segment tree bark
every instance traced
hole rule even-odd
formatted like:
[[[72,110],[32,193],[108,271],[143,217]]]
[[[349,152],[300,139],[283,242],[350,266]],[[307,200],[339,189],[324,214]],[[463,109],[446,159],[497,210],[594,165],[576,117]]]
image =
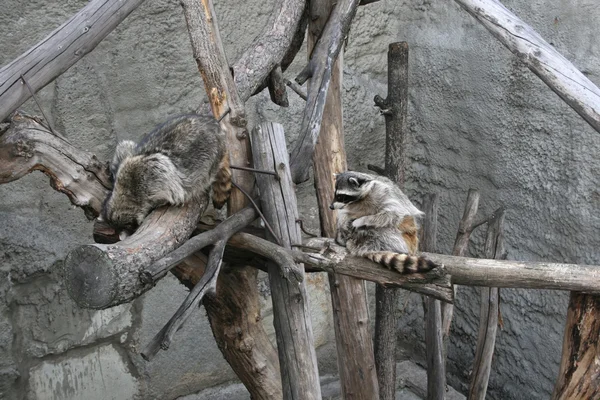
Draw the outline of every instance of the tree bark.
[[[301,130],[308,135],[310,130],[309,147],[297,146],[291,157],[292,178],[298,183],[298,177],[306,177],[311,155],[313,159],[314,177],[322,231],[325,236],[334,237],[336,229],[336,214],[328,208],[333,197],[334,183],[333,173],[343,172],[347,169],[343,135],[343,126],[341,96],[341,87],[343,59],[341,49],[342,42],[358,4],[358,0],[340,1],[335,6],[332,0],[310,3],[310,19],[308,40],[309,66],[313,66],[317,71],[309,83],[309,93]],[[363,281],[345,276],[329,274],[329,281],[331,293],[341,389],[345,399],[361,399],[370,400],[378,398],[378,387],[374,361],[373,344],[368,321],[368,311],[365,287]],[[347,28],[337,25],[341,14],[345,15]],[[294,170],[294,156],[298,164]],[[309,116],[312,122],[308,124]],[[318,101],[321,105],[316,107]],[[315,147],[313,140],[317,142]]]
[[[405,159],[404,155],[408,132],[407,121],[408,105],[408,44],[404,42],[390,44],[388,51],[388,94],[387,99],[383,100],[376,95],[376,105],[382,106],[385,102],[384,108],[390,112],[382,113],[385,117],[386,127],[385,175],[402,188],[405,180]],[[379,395],[381,400],[395,400],[396,386],[396,356],[397,334],[399,291],[395,288],[386,288],[379,285],[376,288],[376,313],[374,346],[379,388]]]
[[[91,51],[122,21],[144,1],[142,0],[93,0],[62,25],[37,44],[0,70],[0,121],[4,120],[7,116],[32,96],[27,87],[22,83],[21,74],[36,92],[52,81]]]
[[[284,277],[281,273],[281,267],[270,261],[268,266],[277,342],[281,372],[284,399],[309,400],[321,400],[321,394],[316,355],[303,271],[301,269],[300,282],[293,276]],[[262,209],[277,238],[270,237],[271,241],[279,241],[281,246],[291,250],[291,245],[301,243],[301,233],[297,223],[298,215],[296,196],[290,173],[288,156],[283,128],[280,124],[263,123],[252,131],[254,166],[259,169],[278,172],[278,179],[268,175],[257,175],[257,181]]]
[[[564,400],[595,399],[600,398],[600,297],[572,292],[570,298],[563,342],[562,358],[557,382],[552,395],[552,400]]]
[[[497,0],[455,0],[459,5],[484,25],[486,29],[520,59],[553,91],[591,125],[596,131],[600,132],[600,89],[584,75],[570,62],[528,25],[507,9]]]

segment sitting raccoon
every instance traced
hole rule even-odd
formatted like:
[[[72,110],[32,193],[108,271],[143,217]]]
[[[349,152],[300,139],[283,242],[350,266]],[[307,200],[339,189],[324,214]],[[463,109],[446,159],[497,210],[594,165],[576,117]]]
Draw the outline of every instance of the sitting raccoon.
[[[386,178],[357,172],[345,172],[336,175],[335,197],[329,208],[338,210],[337,243],[345,246],[352,255],[365,257],[386,267],[404,273],[426,272],[436,267],[436,264],[422,257],[414,256],[418,248],[418,243],[416,218],[423,214],[393,182]]]
[[[231,186],[231,175],[225,135],[213,117],[192,114],[173,117],[168,120],[143,137],[138,144],[131,141],[123,141],[118,144],[110,167],[113,180],[113,189],[104,202],[102,213],[102,218],[116,228],[133,232],[153,209],[167,204],[179,206],[192,201],[197,201],[207,194],[212,185],[213,193],[212,198],[215,208],[222,208],[229,197]]]

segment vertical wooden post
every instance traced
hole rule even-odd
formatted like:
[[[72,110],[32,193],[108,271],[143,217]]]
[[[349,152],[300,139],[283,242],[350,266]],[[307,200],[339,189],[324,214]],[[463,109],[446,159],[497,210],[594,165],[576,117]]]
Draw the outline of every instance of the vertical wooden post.
[[[294,276],[283,277],[279,266],[271,262],[268,267],[274,315],[274,319],[281,372],[284,400],[321,400],[321,394],[314,341],[304,280],[299,282]],[[276,172],[279,178],[264,174],[256,176],[263,213],[278,238],[268,238],[273,241],[279,240],[284,248],[292,249],[292,244],[302,243],[300,230],[297,223],[298,215],[296,196],[290,173],[288,156],[283,128],[280,124],[264,123],[253,130],[252,135],[254,164],[256,168]],[[303,268],[299,268],[301,278],[305,277]]]
[[[600,296],[597,296],[575,292],[571,292],[563,341],[562,358],[557,380],[552,397],[554,400],[600,399]]]
[[[214,337],[223,355],[250,393],[253,399],[282,399],[282,391],[278,358],[274,347],[269,340],[261,322],[256,269],[251,267],[239,267],[225,270],[219,277],[216,296],[207,297],[204,301]],[[225,117],[221,120],[221,127],[227,132],[228,146],[231,164],[241,166],[251,166],[252,160],[250,145],[247,131],[244,106],[239,96],[232,77],[221,40],[212,0],[182,0],[181,3],[189,32],[194,58],[204,82],[206,92],[215,118]],[[233,178],[237,184],[250,193],[254,183],[253,174],[238,170],[233,172]],[[228,215],[245,207],[247,200],[239,190],[234,189],[228,204]]]
[[[405,167],[405,159],[404,155],[407,135],[408,73],[408,44],[404,42],[390,44],[388,51],[388,94],[385,100],[379,96],[375,96],[375,102],[385,117],[386,129],[385,175],[401,187],[404,185]],[[378,285],[376,290],[375,356],[381,400],[395,400],[396,374],[396,357],[398,310],[399,288],[385,288]]]
[[[355,399],[373,400],[378,398],[378,386],[374,362],[373,345],[368,319],[368,311],[364,281],[346,276],[329,274],[329,278],[332,300],[340,380],[343,395],[346,400]],[[342,75],[343,53],[341,50],[332,72],[332,80],[328,90],[326,103],[318,141],[313,156],[314,176],[321,221],[322,236],[335,237],[336,223],[336,215],[328,207],[333,197],[334,185],[334,174],[347,170],[343,136],[342,111],[340,90]],[[334,4],[333,0],[310,2],[310,20],[308,39],[308,53],[310,54],[319,37]]]
[[[475,357],[468,397],[468,400],[484,400],[486,395],[490,375],[498,323],[499,305],[499,288],[489,287],[491,288],[481,288],[481,301],[479,331]],[[491,259],[501,259],[505,258],[503,234],[504,212],[504,208],[497,209],[488,222],[488,227],[485,245],[485,257]]]
[[[446,389],[445,368],[445,353],[443,344],[441,302],[431,297],[425,297],[425,330],[427,373],[427,400],[444,400]],[[421,250],[435,253],[437,244],[437,222],[439,202],[439,196],[435,193],[431,193],[424,197],[421,209],[425,214],[422,231],[422,239],[420,245]]]

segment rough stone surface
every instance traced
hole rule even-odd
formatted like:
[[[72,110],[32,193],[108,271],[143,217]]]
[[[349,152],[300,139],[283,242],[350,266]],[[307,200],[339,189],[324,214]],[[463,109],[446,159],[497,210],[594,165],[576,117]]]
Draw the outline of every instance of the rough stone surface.
[[[84,355],[73,355],[66,359],[59,361],[45,361],[30,370],[28,398],[39,400],[51,400],[55,399],[74,400],[84,399],[95,400],[117,400],[134,398],[138,392],[138,382],[130,372],[119,352],[110,345],[96,348]]]
[[[384,121],[372,103],[374,94],[386,95],[388,43],[407,40],[410,47],[409,125],[411,134],[406,191],[418,203],[425,193],[435,191],[441,194],[438,242],[440,252],[450,252],[468,189],[473,187],[481,190],[481,215],[488,214],[501,205],[507,206],[506,243],[510,259],[600,264],[600,191],[600,136],[456,3],[438,0],[397,1],[383,0],[360,8],[350,32],[344,58],[343,95],[347,153],[350,168],[365,171],[367,164],[382,164],[384,149]],[[91,225],[80,210],[72,208],[65,197],[51,190],[44,175],[36,173],[0,188],[0,398],[24,399],[29,388],[43,387],[42,371],[66,374],[64,366],[90,361],[93,365],[122,370],[132,394],[144,398],[174,398],[233,380],[234,376],[216,348],[202,310],[179,331],[172,347],[149,364],[140,360],[139,351],[178,307],[187,292],[170,277],[130,306],[98,313],[78,310],[65,294],[57,267],[71,248],[91,241]],[[204,89],[192,56],[183,16],[178,1],[147,0],[85,58],[37,94],[52,122],[75,144],[94,152],[100,159],[108,159],[119,139],[136,139],[171,114],[189,112],[205,99]],[[550,291],[501,290],[501,309],[505,327],[499,331],[488,393],[488,399],[547,399],[557,375],[568,294]],[[574,2],[505,0],[504,4],[528,23],[595,82],[600,85],[600,47],[597,40],[600,9],[594,0]],[[0,16],[0,65],[7,64],[85,5],[85,1],[6,1]],[[466,394],[477,334],[479,298],[478,289],[459,288],[448,361],[449,383]],[[266,24],[275,2],[226,0],[214,2],[229,62],[236,60]],[[335,350],[326,279],[315,275],[310,297],[321,373],[335,372]],[[284,125],[290,146],[297,138],[304,101],[290,91],[290,108],[281,108],[270,103],[267,93],[262,93],[247,103],[250,124],[269,119]],[[421,297],[407,294],[400,305],[405,310],[399,325],[402,355],[418,360],[423,357]],[[298,185],[300,213],[308,230],[318,231],[317,208],[311,181]],[[265,325],[272,331],[267,285],[263,285]],[[474,235],[471,255],[482,255],[483,230]],[[285,75],[291,79],[303,67],[305,49]],[[68,380],[56,390],[80,390]],[[41,114],[31,100],[22,107],[35,114]],[[91,358],[92,350],[102,349],[106,356]]]

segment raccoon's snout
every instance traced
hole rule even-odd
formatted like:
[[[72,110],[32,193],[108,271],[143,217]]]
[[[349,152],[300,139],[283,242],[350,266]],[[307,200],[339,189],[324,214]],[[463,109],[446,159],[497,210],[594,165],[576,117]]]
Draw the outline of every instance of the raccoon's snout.
[[[333,203],[331,203],[329,207],[331,210],[334,210],[335,208]]]

